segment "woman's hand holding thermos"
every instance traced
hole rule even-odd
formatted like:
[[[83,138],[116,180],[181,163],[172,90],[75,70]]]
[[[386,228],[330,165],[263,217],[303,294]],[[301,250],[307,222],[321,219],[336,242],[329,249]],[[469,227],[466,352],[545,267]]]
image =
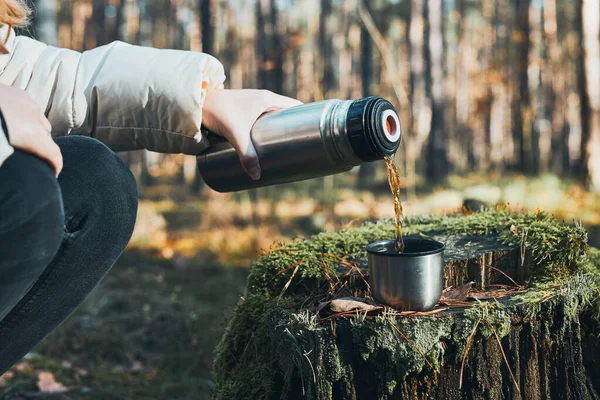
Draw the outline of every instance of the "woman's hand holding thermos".
[[[258,157],[250,136],[251,130],[257,119],[266,112],[292,107],[302,104],[300,101],[265,90],[254,90],[250,89],[236,90],[228,90],[224,89],[214,91],[208,94],[204,102],[202,123],[210,131],[220,135],[227,139],[235,149],[240,159],[242,167],[253,180],[259,180],[261,172]]]

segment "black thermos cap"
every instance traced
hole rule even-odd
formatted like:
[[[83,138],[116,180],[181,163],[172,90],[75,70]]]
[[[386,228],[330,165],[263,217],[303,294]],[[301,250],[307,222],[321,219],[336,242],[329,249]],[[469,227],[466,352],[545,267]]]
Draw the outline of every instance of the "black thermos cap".
[[[387,128],[384,126],[383,113],[387,110],[391,110],[397,114],[392,104],[388,101],[380,97],[374,96],[363,98],[353,101],[348,110],[346,128],[348,137],[351,145],[356,155],[362,160],[366,162],[382,159],[386,156],[392,156],[396,151],[400,143],[400,138],[396,141],[389,140],[384,133]],[[400,135],[401,130],[399,126],[395,127]]]

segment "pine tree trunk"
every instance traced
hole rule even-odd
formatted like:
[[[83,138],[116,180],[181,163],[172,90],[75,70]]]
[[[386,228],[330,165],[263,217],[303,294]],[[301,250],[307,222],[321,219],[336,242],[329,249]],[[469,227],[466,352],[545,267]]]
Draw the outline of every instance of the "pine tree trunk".
[[[331,0],[321,0],[321,11],[319,17],[319,49],[321,53],[322,65],[321,89],[323,98],[327,99],[330,91],[333,87],[335,76],[333,64],[333,54],[332,38],[328,30],[328,23],[332,8]]]
[[[585,86],[587,104],[582,107],[582,119],[586,118],[587,132],[584,132],[584,140],[582,140],[582,148],[583,176],[588,187],[594,191],[600,192],[600,158],[598,154],[600,147],[600,49],[599,26],[600,13],[598,0],[582,0],[584,60],[586,87]],[[585,116],[583,110],[585,107]]]
[[[361,26],[361,61],[362,93],[363,97],[370,96],[372,95],[373,62],[373,41],[367,30],[363,23]],[[357,183],[360,188],[367,188],[371,182],[372,183],[376,175],[378,163],[370,162],[368,163],[363,163],[359,168],[358,179]],[[369,0],[362,0],[365,8],[371,15],[372,12]]]
[[[36,39],[46,44],[54,46],[58,46],[58,33],[56,9],[56,0],[35,0],[35,7],[36,11],[34,15],[33,22]]]
[[[528,66],[530,42],[529,13],[530,5],[528,1],[517,1],[514,6],[515,18],[515,23],[514,30],[512,35],[515,42],[515,57],[514,57],[517,88],[514,92],[512,100],[512,112],[513,116],[512,123],[513,140],[515,157],[515,168],[520,171],[527,171],[527,159],[525,125],[528,122],[524,115],[528,112],[530,101],[528,81]]]
[[[431,98],[431,126],[430,133],[427,145],[427,157],[428,161],[426,171],[426,175],[429,180],[433,182],[438,182],[444,178],[448,167],[447,156],[447,145],[446,134],[444,128],[444,88],[443,55],[442,4],[442,0],[427,0],[427,15],[428,27],[426,36],[428,48],[428,67],[429,91]]]
[[[214,53],[214,28],[211,22],[211,0],[199,0],[200,19],[201,23],[202,47],[202,52],[213,55]],[[194,178],[190,186],[190,192],[196,194],[201,192],[205,185],[198,168],[196,168]]]

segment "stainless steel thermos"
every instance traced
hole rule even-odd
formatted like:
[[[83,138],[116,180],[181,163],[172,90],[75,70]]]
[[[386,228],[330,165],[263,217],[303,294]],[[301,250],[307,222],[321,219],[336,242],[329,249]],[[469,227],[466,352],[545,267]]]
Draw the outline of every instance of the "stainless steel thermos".
[[[220,192],[230,192],[265,186],[298,181],[347,171],[365,162],[375,161],[394,154],[400,144],[401,130],[398,115],[391,103],[381,97],[372,97],[344,101],[336,99],[310,103],[266,114],[255,123],[251,133],[251,138],[257,153],[261,170],[261,179],[254,181],[244,172],[236,152],[230,144],[223,140],[216,140],[208,150],[197,157],[197,164],[203,180],[213,189]]]

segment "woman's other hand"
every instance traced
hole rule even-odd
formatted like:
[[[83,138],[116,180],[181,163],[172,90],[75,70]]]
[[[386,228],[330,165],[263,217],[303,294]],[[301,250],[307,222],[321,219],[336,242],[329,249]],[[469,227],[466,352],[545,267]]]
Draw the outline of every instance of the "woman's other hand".
[[[248,175],[255,180],[259,179],[261,171],[258,158],[250,136],[251,129],[256,121],[263,113],[291,107],[302,104],[300,101],[264,90],[245,89],[241,90],[229,90],[224,89],[211,92],[207,95],[203,108],[203,116],[202,123],[207,129],[224,137],[231,143],[238,153],[242,166]]]
[[[0,110],[6,122],[8,130],[9,143],[15,148],[31,153],[48,162],[54,170],[56,176],[58,176],[63,166],[63,162],[62,155],[59,148],[50,135],[51,129],[51,125],[31,96],[22,90],[9,86],[0,84]]]

